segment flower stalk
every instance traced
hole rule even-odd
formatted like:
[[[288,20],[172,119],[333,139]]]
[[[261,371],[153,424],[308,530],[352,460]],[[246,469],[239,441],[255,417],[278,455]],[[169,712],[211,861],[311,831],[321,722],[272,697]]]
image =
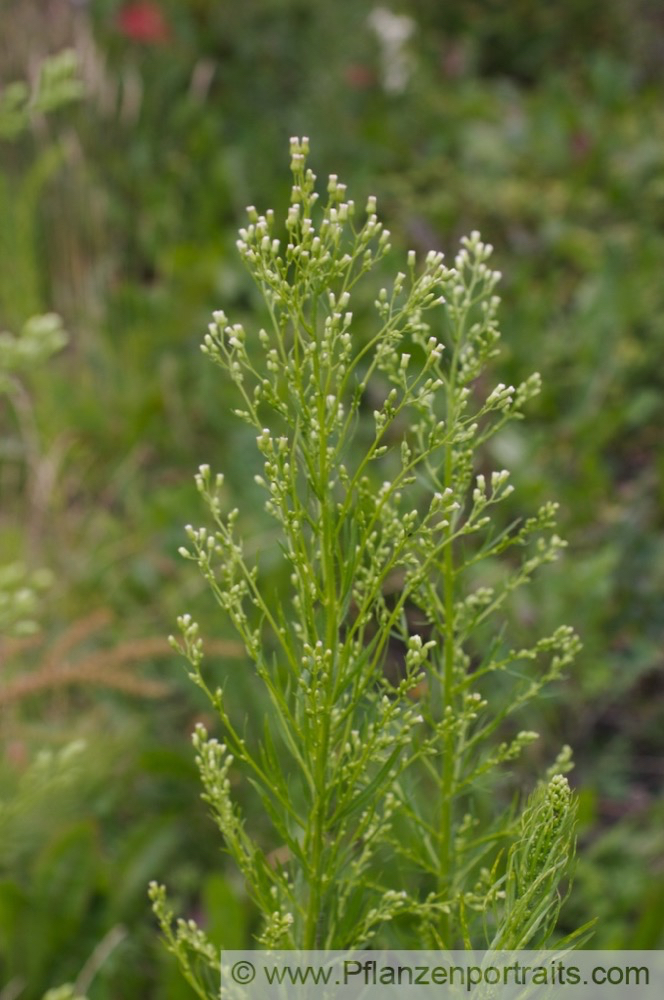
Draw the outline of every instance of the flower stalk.
[[[554,784],[520,815],[506,804],[493,816],[486,803],[491,794],[503,795],[507,771],[537,736],[512,721],[570,663],[580,643],[567,626],[523,649],[511,646],[508,637],[510,595],[564,547],[555,532],[555,504],[509,523],[498,509],[512,492],[507,471],[477,472],[488,461],[490,440],[539,390],[539,377],[483,393],[485,370],[497,351],[498,274],[488,264],[492,251],[475,232],[463,242],[451,268],[433,251],[420,263],[411,251],[406,268],[372,295],[375,320],[369,317],[367,290],[384,269],[390,242],[370,197],[362,218],[335,174],[328,179],[326,204],[320,207],[306,139],[291,141],[292,193],[283,226],[251,207],[237,247],[265,302],[265,326],[252,333],[217,311],[201,348],[236,388],[236,416],[253,429],[263,468],[255,477],[289,583],[276,600],[264,561],[248,559],[240,535],[245,521],[230,503],[223,476],[202,465],[196,479],[213,527],[188,527],[183,556],[196,564],[245,647],[247,663],[262,685],[261,715],[251,730],[229,710],[225,686],[215,687],[196,622],[182,615],[177,647],[188,660],[190,678],[207,694],[219,717],[223,743],[198,726],[194,740],[207,803],[262,918],[259,947],[344,948],[429,941],[446,947],[481,946],[489,940],[536,945],[551,931],[574,848],[567,819],[538,848],[537,872],[524,863],[523,846],[534,837],[532,817],[551,807]],[[199,929],[173,919],[160,886],[151,893],[168,945],[194,980],[208,948]],[[270,826],[270,851],[248,830],[230,775],[252,790]],[[518,902],[531,889],[539,917]],[[554,841],[562,851],[559,866],[548,864]]]

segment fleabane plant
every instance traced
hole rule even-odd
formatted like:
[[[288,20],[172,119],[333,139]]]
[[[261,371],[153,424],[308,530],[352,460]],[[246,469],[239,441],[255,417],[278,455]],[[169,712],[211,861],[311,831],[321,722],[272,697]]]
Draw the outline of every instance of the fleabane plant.
[[[291,140],[292,194],[284,225],[252,208],[237,245],[266,303],[266,328],[249,332],[217,311],[202,349],[236,387],[236,417],[253,427],[263,467],[257,478],[289,578],[289,590],[274,598],[274,586],[259,560],[247,556],[222,476],[203,464],[195,480],[213,521],[208,527],[187,527],[189,545],[181,553],[195,562],[245,645],[247,659],[265,689],[267,710],[249,726],[231,715],[224,690],[214,685],[197,624],[188,613],[178,621],[191,679],[207,693],[220,719],[220,737],[198,726],[193,739],[207,802],[263,919],[259,947],[342,948],[376,944],[524,947],[541,942],[553,925],[573,851],[573,803],[565,777],[570,755],[565,750],[520,812],[486,794],[537,735],[511,722],[569,663],[579,642],[566,626],[527,649],[512,647],[505,633],[509,596],[564,546],[554,531],[554,503],[507,528],[496,510],[512,491],[507,470],[477,473],[488,442],[540,388],[537,374],[518,387],[499,385],[485,392],[486,366],[497,350],[498,275],[488,264],[492,250],[473,232],[449,268],[435,251],[420,262],[413,252],[388,286],[379,288],[372,274],[391,248],[371,197],[361,214],[335,175],[329,177],[325,202],[320,208],[306,140]],[[163,887],[152,885],[151,895],[167,941],[199,996],[213,996],[200,969],[219,965],[216,950],[194,924],[173,920]],[[253,788],[274,831],[270,849],[251,836],[232,790],[242,779]],[[480,574],[483,563],[495,564],[509,551],[497,585],[489,587]],[[373,318],[353,315],[355,301],[366,314],[367,288],[373,288]]]

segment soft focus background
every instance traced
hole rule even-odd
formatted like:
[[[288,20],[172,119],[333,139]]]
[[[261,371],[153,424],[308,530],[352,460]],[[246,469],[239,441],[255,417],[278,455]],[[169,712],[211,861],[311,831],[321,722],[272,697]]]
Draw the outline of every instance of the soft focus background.
[[[356,0],[0,0],[0,85],[23,79],[35,87],[45,57],[71,47],[77,54],[82,93],[50,114],[34,111],[22,136],[0,138],[0,328],[16,334],[34,314],[57,311],[70,340],[50,361],[25,366],[0,383],[0,607],[23,601],[40,630],[14,627],[0,642],[0,1000],[39,1000],[48,988],[76,979],[92,1000],[191,998],[158,940],[145,895],[149,878],[167,881],[182,911],[203,922],[217,943],[236,948],[250,942],[255,918],[202,805],[188,735],[207,710],[165,641],[179,612],[193,611],[210,638],[211,669],[228,678],[240,712],[252,696],[252,681],[196,573],[176,556],[184,523],[203,517],[191,476],[201,461],[225,471],[242,509],[243,530],[261,546],[260,496],[247,472],[248,437],[228,413],[224,384],[198,350],[211,311],[222,306],[234,321],[248,320],[257,300],[233,246],[247,204],[282,209],[288,186],[288,137],[310,135],[314,170],[338,173],[358,201],[374,192],[398,253],[436,248],[451,254],[460,235],[476,228],[494,244],[503,282],[503,347],[494,378],[511,383],[539,369],[545,388],[526,420],[498,438],[486,461],[514,470],[516,515],[557,497],[569,550],[512,608],[513,628],[531,638],[567,621],[580,632],[585,647],[574,670],[527,725],[544,734],[523,785],[569,741],[578,764],[572,776],[581,796],[580,863],[563,919],[569,928],[596,915],[595,948],[664,948],[664,454],[661,446],[664,418],[664,9],[658,0],[512,0],[385,0],[384,6]]]

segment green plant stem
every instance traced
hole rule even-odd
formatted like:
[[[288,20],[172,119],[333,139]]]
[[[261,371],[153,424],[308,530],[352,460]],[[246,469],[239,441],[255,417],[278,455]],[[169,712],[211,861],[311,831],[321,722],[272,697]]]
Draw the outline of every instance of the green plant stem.
[[[305,929],[304,949],[314,949],[317,945],[319,918],[322,904],[324,867],[323,862],[327,791],[327,766],[330,736],[330,694],[334,687],[334,671],[330,663],[323,685],[324,695],[319,726],[318,753],[315,772],[316,792],[313,815],[314,825],[312,852],[312,880]],[[329,483],[325,425],[325,400],[329,383],[329,371],[325,389],[319,393],[318,404],[319,444],[319,499],[321,516],[319,533],[325,598],[326,648],[334,651],[338,634],[336,585],[334,559],[334,528],[331,522],[330,502],[327,494]],[[320,365],[317,351],[314,357],[314,368],[317,381],[321,385]],[[311,326],[315,332],[316,317],[315,308]]]
[[[454,778],[454,730],[447,726],[444,738],[440,792],[439,889],[440,894],[449,893],[452,865],[452,834]],[[455,633],[454,625],[455,573],[453,543],[455,518],[451,517],[446,533],[448,542],[444,549],[444,574],[443,591],[445,632],[443,660],[442,709],[444,719],[447,712],[453,712],[454,685]],[[450,366],[446,397],[446,416],[448,429],[454,427],[455,415],[454,401],[458,350],[456,344]],[[453,443],[450,439],[445,451],[445,488],[452,487],[454,467]],[[448,915],[442,915],[441,930],[443,939],[450,947],[452,942],[446,940],[450,931]]]

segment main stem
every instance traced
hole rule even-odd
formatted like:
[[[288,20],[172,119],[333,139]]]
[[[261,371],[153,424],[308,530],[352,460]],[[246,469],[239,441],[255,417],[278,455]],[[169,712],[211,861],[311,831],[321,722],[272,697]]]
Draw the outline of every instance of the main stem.
[[[454,766],[454,732],[451,726],[445,729],[440,790],[440,823],[438,889],[440,893],[449,894],[452,868]],[[454,523],[451,517],[447,530],[448,542],[444,550],[444,572],[443,587],[445,622],[445,634],[443,656],[442,699],[443,722],[448,711],[453,709],[453,699],[455,644],[454,611],[455,595],[455,570],[452,537],[454,533]],[[452,430],[456,418],[454,401],[457,355],[456,349],[451,364],[447,392],[447,422],[448,432]],[[445,462],[445,487],[451,487],[454,471],[453,440],[446,447]],[[453,944],[448,938],[450,933],[449,916],[444,914],[441,924],[442,937],[448,947]]]
[[[323,859],[327,796],[327,767],[329,752],[331,708],[330,695],[334,685],[334,672],[331,664],[329,673],[324,679],[324,684],[315,773],[316,798],[313,809],[313,823],[311,879],[308,910],[306,919],[304,950],[313,950],[319,945],[320,917],[322,905],[324,868]],[[329,371],[326,385],[322,386],[319,360],[316,352],[314,363],[319,392],[317,403],[319,432],[319,448],[318,452],[320,523],[319,539],[324,587],[325,648],[335,650],[338,631],[336,599],[336,579],[334,555],[335,531],[331,519],[331,506],[327,493],[329,486],[329,473],[327,456],[326,415],[325,400],[329,383]],[[316,334],[316,311],[314,306],[312,321],[312,335]]]

